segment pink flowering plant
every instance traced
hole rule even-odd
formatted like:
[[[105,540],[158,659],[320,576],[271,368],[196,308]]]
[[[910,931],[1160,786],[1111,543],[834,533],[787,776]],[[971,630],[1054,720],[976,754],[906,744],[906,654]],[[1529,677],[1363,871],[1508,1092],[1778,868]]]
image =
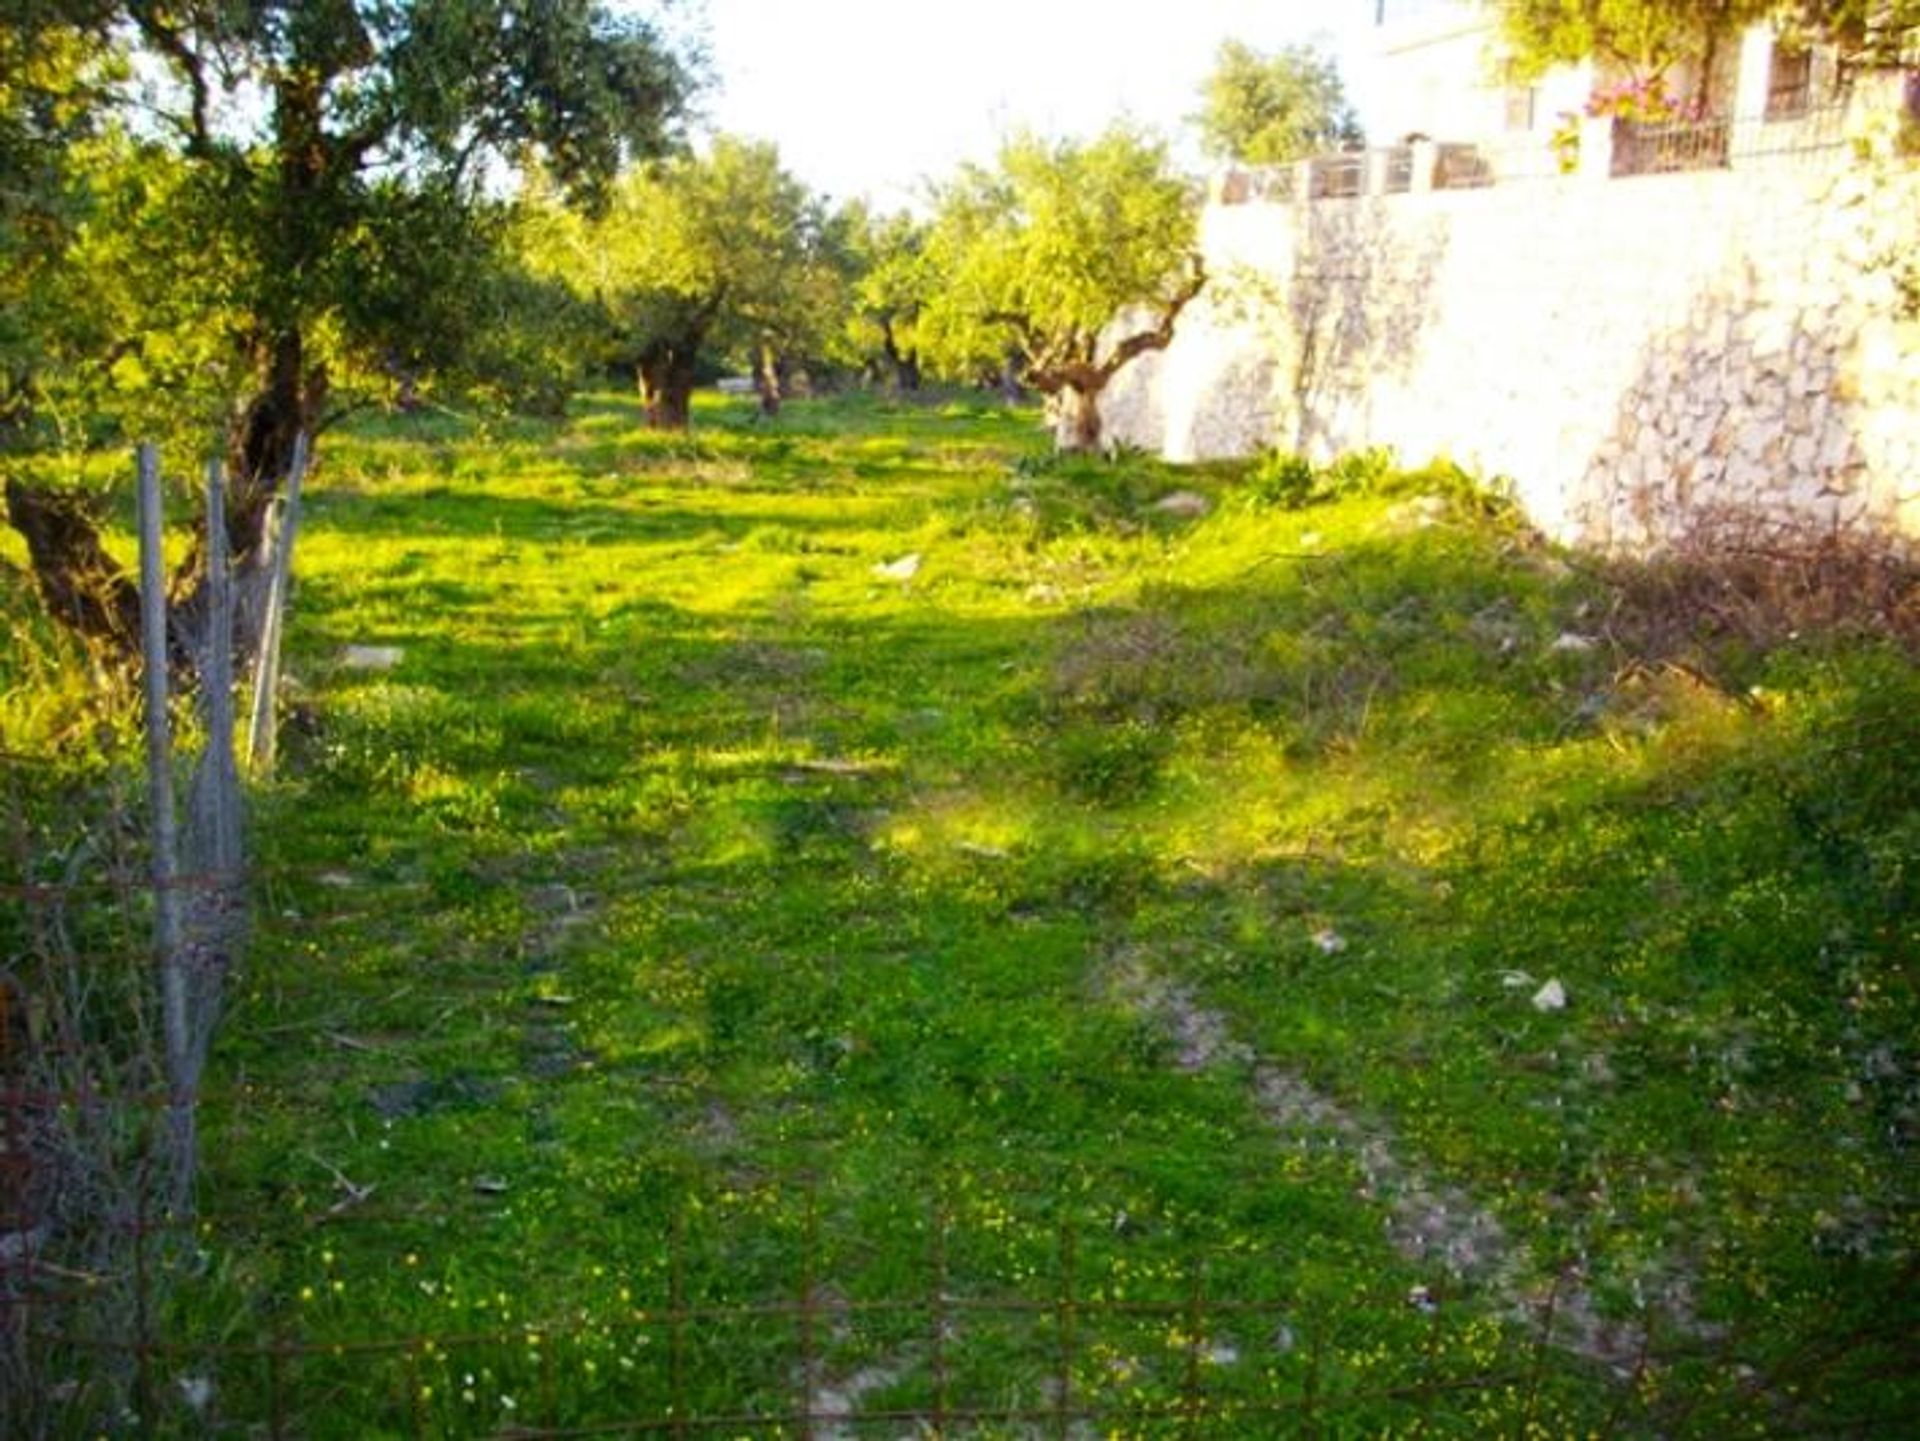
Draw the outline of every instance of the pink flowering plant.
[[[1579,167],[1581,119],[1610,117],[1643,126],[1684,126],[1705,124],[1711,117],[1705,99],[1699,96],[1684,98],[1668,92],[1662,75],[1650,74],[1598,87],[1591,93],[1583,112],[1563,111],[1549,142],[1563,173],[1571,173]]]
[[[1609,116],[1641,124],[1698,123],[1708,119],[1707,105],[1701,97],[1683,99],[1668,93],[1660,76],[1648,75],[1597,88],[1590,94],[1585,113],[1594,118]]]

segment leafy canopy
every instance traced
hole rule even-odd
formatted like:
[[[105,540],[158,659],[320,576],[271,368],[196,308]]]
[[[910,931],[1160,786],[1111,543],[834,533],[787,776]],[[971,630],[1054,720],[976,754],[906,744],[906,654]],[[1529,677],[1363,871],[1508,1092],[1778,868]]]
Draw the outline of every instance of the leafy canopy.
[[[614,187],[605,210],[596,216],[569,215],[549,203],[546,239],[536,256],[543,272],[562,281],[600,316],[604,364],[641,369],[663,354],[758,364],[767,353],[783,356],[817,353],[840,328],[847,278],[844,235],[825,205],[783,167],[775,145],[720,135],[704,155],[682,154],[651,168],[631,169]]]
[[[928,254],[928,224],[904,211],[877,217],[857,202],[843,212],[853,269],[847,308],[846,338],[857,359],[879,358],[917,378],[923,314],[932,301],[940,279]]]
[[[74,264],[73,250],[89,210],[91,196],[87,173],[100,141],[95,115],[103,89],[118,79],[112,54],[97,54],[74,29],[21,0],[0,0],[0,434],[14,440],[30,419],[40,374],[92,344],[86,274]]]
[[[1678,62],[1701,60],[1745,26],[1780,10],[1779,0],[1500,0],[1500,24],[1520,72],[1535,75],[1558,63],[1577,63],[1590,57],[1610,61],[1644,77],[1658,77]]]
[[[1,32],[29,75],[71,48],[78,74],[98,73],[125,56],[125,82],[85,89],[86,120],[111,139],[74,232],[106,327],[95,344],[126,396],[196,395],[229,417],[230,456],[240,476],[263,476],[282,463],[294,427],[322,425],[341,399],[456,371],[487,355],[495,322],[525,283],[503,270],[508,219],[499,180],[535,156],[572,200],[597,205],[621,162],[667,149],[694,81],[689,65],[650,22],[590,0],[195,0],[170,5],[141,0],[0,0],[24,25]]]
[[[942,279],[923,315],[924,334],[950,365],[1003,356],[1010,344],[1018,350],[1035,385],[1050,391],[1068,383],[1069,371],[1095,366],[1101,335],[1122,312],[1175,310],[1194,289],[1196,209],[1188,184],[1172,172],[1164,145],[1122,125],[1090,141],[1047,141],[1026,133],[1006,142],[995,170],[968,164],[940,194],[926,254]]]
[[[1847,60],[1879,64],[1911,63],[1920,58],[1920,0],[1789,0],[1782,10],[1786,29],[1794,38],[1824,40],[1838,45]]]
[[[1255,164],[1282,164],[1359,142],[1362,134],[1333,59],[1309,45],[1286,46],[1266,56],[1237,40],[1222,43],[1211,72],[1201,87],[1202,108],[1193,118],[1200,128],[1203,147],[1208,155]]]

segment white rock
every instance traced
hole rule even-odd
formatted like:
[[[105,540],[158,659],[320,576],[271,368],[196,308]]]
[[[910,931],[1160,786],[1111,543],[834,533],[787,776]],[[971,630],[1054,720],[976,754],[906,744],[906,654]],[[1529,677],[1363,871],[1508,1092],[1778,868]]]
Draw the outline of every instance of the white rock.
[[[1561,633],[1550,646],[1551,651],[1557,653],[1582,653],[1591,651],[1597,647],[1597,641],[1593,637],[1580,633],[1570,631]]]
[[[910,553],[890,562],[876,564],[873,568],[873,574],[882,578],[908,582],[916,576],[922,565],[922,557],[919,552]]]
[[[378,671],[387,671],[396,668],[404,656],[403,648],[395,646],[376,646],[348,645],[341,651],[340,664],[349,670]]]
[[[1153,510],[1159,513],[1183,519],[1196,519],[1206,516],[1212,508],[1211,502],[1204,496],[1190,490],[1178,490],[1163,497],[1154,503]]]
[[[1387,510],[1388,523],[1419,529],[1431,528],[1445,519],[1449,510],[1449,503],[1443,496],[1424,494],[1396,505]]]
[[[1531,1003],[1535,1009],[1544,1013],[1561,1011],[1567,1007],[1567,995],[1564,987],[1558,979],[1550,979],[1531,997]]]

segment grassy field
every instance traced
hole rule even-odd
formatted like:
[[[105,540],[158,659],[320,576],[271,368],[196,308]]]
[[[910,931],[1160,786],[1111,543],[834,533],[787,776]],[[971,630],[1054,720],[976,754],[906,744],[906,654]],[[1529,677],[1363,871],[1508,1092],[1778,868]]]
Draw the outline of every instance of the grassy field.
[[[1402,476],[1353,465],[1305,505],[1266,469],[1051,459],[1032,417],[980,404],[796,403],[771,427],[732,402],[703,403],[691,438],[649,435],[632,401],[599,396],[560,428],[397,418],[330,439],[305,529],[290,642],[297,692],[278,780],[257,799],[257,931],[215,1056],[202,1273],[180,1289],[174,1335],[235,1353],[165,1360],[179,1427],[246,1434],[276,1411],[302,1436],[438,1435],[816,1410],[816,1435],[855,1435],[852,1412],[992,1411],[980,1434],[1028,1434],[1083,1407],[1134,1413],[1072,1434],[1296,1435],[1305,1405],[1329,1434],[1827,1434],[1912,1421],[1920,1009],[1920,677],[1884,641],[1819,632],[1762,641],[1691,628],[1631,577],[1555,553],[1449,468]],[[22,748],[81,686],[20,619],[3,713]],[[399,648],[390,670],[349,665],[348,646]],[[801,1434],[748,1420],[700,1434]]]

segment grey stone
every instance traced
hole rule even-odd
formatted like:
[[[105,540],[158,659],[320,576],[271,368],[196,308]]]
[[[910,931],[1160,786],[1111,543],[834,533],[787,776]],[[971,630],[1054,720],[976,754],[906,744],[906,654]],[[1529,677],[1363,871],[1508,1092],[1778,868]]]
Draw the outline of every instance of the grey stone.
[[[1204,495],[1188,490],[1177,490],[1161,498],[1151,507],[1158,513],[1182,519],[1197,519],[1209,515],[1213,505]]]
[[[340,652],[340,663],[345,669],[375,672],[389,671],[397,667],[404,658],[404,649],[396,646],[349,645]]]

